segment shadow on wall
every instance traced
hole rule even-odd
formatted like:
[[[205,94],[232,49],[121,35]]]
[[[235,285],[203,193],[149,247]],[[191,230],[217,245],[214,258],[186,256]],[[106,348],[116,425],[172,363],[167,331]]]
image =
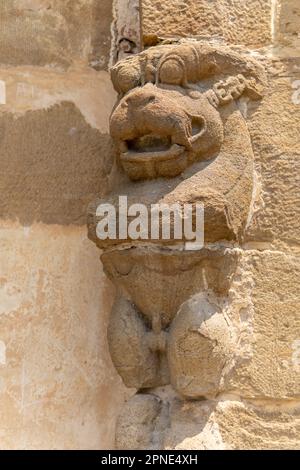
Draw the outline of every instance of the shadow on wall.
[[[2,170],[0,176],[0,217],[4,219],[18,219],[23,225],[29,225],[35,221],[50,224],[85,224],[87,205],[97,195],[105,193],[114,159],[114,151],[109,135],[101,133],[88,124],[81,113],[75,105],[69,102],[63,102],[46,110],[31,111],[17,118],[11,114],[3,114],[0,118],[0,162]]]

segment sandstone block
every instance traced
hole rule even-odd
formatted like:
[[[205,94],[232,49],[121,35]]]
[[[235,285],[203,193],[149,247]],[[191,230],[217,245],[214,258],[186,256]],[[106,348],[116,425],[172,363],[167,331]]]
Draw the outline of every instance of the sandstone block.
[[[255,0],[250,2],[246,0],[221,0],[217,1],[203,0],[173,0],[167,3],[163,3],[158,0],[143,0],[143,29],[145,45],[155,43],[156,37],[177,37],[198,36],[223,38],[229,43],[246,45],[252,47],[260,47],[269,44],[271,40],[271,0]]]

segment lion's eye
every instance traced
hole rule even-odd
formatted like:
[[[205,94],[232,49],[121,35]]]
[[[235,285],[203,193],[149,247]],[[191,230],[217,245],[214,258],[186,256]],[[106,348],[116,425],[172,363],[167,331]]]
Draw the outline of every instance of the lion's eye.
[[[183,83],[184,79],[184,71],[181,64],[177,61],[174,59],[168,59],[162,66],[160,70],[160,74],[159,78],[161,83],[169,84],[174,85],[180,85]]]

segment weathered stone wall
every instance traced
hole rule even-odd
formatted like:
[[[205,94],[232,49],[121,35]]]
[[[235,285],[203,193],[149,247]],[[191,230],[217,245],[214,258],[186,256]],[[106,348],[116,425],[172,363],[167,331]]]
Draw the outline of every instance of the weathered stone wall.
[[[300,6],[298,0],[283,0],[277,3],[275,11],[276,18],[275,33],[275,39],[278,43],[291,48],[289,52],[293,54],[293,49],[299,49],[300,45],[299,29],[300,13]]]
[[[115,290],[103,274],[98,252],[86,235],[86,207],[97,196],[104,196],[118,181],[113,145],[108,134],[108,119],[116,97],[110,81],[108,65],[117,57],[126,55],[132,43],[139,48],[136,23],[126,28],[126,13],[121,7],[122,0],[0,0],[0,398],[0,449],[102,449],[114,447],[116,419],[130,391],[126,390],[111,363],[106,340],[107,321]],[[232,318],[245,328],[239,349],[241,353],[229,378],[230,393],[211,401],[183,403],[166,390],[160,392],[172,402],[167,422],[141,427],[138,439],[150,447],[151,434],[155,432],[157,446],[167,448],[299,448],[300,369],[299,276],[299,185],[300,66],[299,49],[300,14],[298,0],[195,0],[163,2],[154,0],[143,0],[143,35],[146,46],[173,37],[199,37],[247,47],[267,67],[269,86],[260,108],[244,99],[242,106],[251,136],[255,158],[256,190],[245,239],[240,250],[241,261],[231,292]],[[123,434],[118,440],[125,446],[135,446],[135,436]],[[134,424],[141,410],[131,409]]]
[[[300,448],[299,432],[300,392],[300,364],[299,271],[300,265],[299,252],[300,230],[299,174],[300,78],[299,70],[300,58],[299,37],[300,25],[299,2],[291,0],[255,1],[173,1],[166,4],[154,1],[143,0],[143,29],[145,44],[155,44],[164,39],[181,36],[201,37],[235,45],[247,46],[265,67],[268,74],[268,89],[260,106],[253,105],[246,99],[241,106],[249,128],[255,159],[255,192],[245,237],[240,250],[240,263],[230,294],[229,318],[243,326],[243,333],[240,339],[239,352],[231,371],[226,389],[231,391],[215,400],[188,404],[177,399],[169,398],[172,404],[166,423],[147,428],[148,433],[161,433],[160,444],[163,448],[194,449],[245,449]],[[120,419],[120,428],[127,426],[126,410]],[[121,445],[127,446],[122,436],[118,436]],[[137,402],[137,415],[140,406]]]
[[[173,0],[169,2],[162,2],[158,0],[142,0],[143,8],[143,31],[145,42],[155,41],[155,37],[189,37],[224,38],[228,43],[241,44],[252,47],[261,47],[267,45],[271,38],[271,0],[185,0]]]
[[[108,120],[115,98],[108,71],[111,49],[112,2],[108,0],[0,0],[0,160],[1,164],[0,193],[0,449],[96,449],[113,447],[115,420],[123,400],[124,388],[111,363],[106,342],[107,318],[113,296],[113,289],[104,276],[96,249],[86,238],[86,206],[96,195],[105,193],[114,180],[114,155],[108,131]]]

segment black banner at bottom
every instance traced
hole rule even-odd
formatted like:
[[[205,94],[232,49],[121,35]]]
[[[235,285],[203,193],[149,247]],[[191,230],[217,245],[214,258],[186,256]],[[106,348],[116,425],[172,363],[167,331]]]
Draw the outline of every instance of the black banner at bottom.
[[[283,463],[287,466],[287,459],[296,459],[298,454],[294,451],[186,451],[115,451],[111,450],[103,451],[64,451],[53,450],[49,451],[0,451],[0,465],[6,463],[20,462],[23,464],[53,465],[57,463],[62,463],[86,466],[88,464],[93,464],[97,467],[102,466],[103,468],[119,466],[130,469],[138,468],[141,466],[153,466],[157,465],[184,466],[223,465],[235,463],[240,464],[264,463],[270,465],[273,459],[277,466]]]

